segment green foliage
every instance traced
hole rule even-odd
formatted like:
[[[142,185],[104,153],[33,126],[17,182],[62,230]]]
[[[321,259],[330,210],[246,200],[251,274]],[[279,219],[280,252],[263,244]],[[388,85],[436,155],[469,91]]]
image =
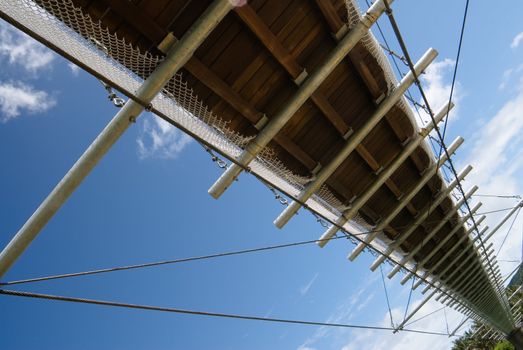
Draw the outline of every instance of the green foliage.
[[[481,327],[481,323],[474,322],[470,329],[464,333],[464,335],[454,340],[452,350],[515,350],[511,343],[505,340],[498,343],[490,339],[485,339],[484,336],[490,328],[488,327]],[[523,292],[521,291],[509,300],[510,308],[519,300],[523,298]],[[514,285],[515,286],[508,286],[506,290],[507,297],[512,295],[516,290],[518,286]],[[519,307],[521,312],[523,312],[523,302]],[[521,273],[523,273],[523,269],[520,269]],[[481,328],[480,332],[477,330]]]
[[[495,346],[494,350],[515,350],[514,346],[508,341],[506,340],[504,340],[500,342]]]

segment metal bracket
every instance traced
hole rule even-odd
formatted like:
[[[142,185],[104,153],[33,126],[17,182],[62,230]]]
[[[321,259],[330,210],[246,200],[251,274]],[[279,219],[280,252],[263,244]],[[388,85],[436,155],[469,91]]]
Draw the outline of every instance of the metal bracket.
[[[321,163],[318,162],[315,167],[316,168],[312,169],[311,173],[314,175],[318,175],[316,174],[321,170],[322,166]]]
[[[349,30],[347,24],[343,24],[345,25],[341,26],[339,30],[335,33],[333,33],[334,38],[338,41],[340,41],[346,34]]]
[[[407,137],[406,139],[401,142],[401,145],[404,147],[409,144],[412,139],[412,137]]]
[[[169,32],[162,40],[157,46],[158,50],[159,50],[165,54],[172,46],[178,42],[178,40],[174,35],[172,32]]]
[[[346,140],[348,140],[350,136],[354,133],[354,130],[352,128],[348,128],[350,129],[343,135],[343,139]]]
[[[386,93],[382,93],[379,97],[375,99],[374,103],[377,105],[378,105],[385,99],[387,95]]]
[[[261,130],[267,124],[269,120],[267,116],[264,113],[262,116],[257,122],[254,126],[257,130]]]
[[[299,86],[303,83],[304,80],[308,77],[308,73],[307,73],[306,69],[303,69],[301,73],[294,79],[294,83]]]

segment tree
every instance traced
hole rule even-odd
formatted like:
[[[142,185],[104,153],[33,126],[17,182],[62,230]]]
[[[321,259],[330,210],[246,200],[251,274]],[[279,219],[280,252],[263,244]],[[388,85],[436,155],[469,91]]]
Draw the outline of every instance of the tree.
[[[508,341],[506,340],[504,340],[500,342],[495,346],[494,350],[515,350],[514,346]]]

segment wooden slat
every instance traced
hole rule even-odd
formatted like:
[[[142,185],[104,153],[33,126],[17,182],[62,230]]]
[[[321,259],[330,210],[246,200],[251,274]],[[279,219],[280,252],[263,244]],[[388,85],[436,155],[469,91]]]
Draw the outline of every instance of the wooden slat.
[[[239,17],[246,25],[258,38],[267,49],[272,53],[274,57],[286,70],[293,79],[297,78],[303,69],[283,46],[278,39],[270,29],[250,6],[246,5],[235,10]],[[311,98],[315,104],[341,135],[345,135],[350,128],[328,101],[326,97],[320,92],[316,91]],[[378,163],[361,143],[356,149],[359,154],[375,172],[381,168]],[[341,27],[343,23],[335,11],[333,6],[326,1],[318,1],[325,12],[329,14],[329,20]],[[402,193],[393,180],[389,179],[386,184],[395,196],[399,197]],[[371,73],[359,58],[357,62],[368,75],[372,77]],[[414,207],[409,203],[408,208],[414,216],[417,212]],[[372,79],[368,84],[374,84],[375,89],[379,89],[378,84]]]
[[[341,20],[336,11],[330,0],[314,0],[322,13],[330,28],[335,31],[335,34],[341,27],[346,24]]]
[[[250,104],[246,101],[235,91],[206,66],[198,59],[193,56],[184,66],[190,73],[204,84],[215,93],[226,101],[254,125],[262,118],[263,114],[258,111]]]
[[[363,80],[374,99],[377,100],[386,92],[380,89],[379,85],[362,58],[359,50],[356,48],[349,52],[348,56]],[[345,25],[338,15],[336,10],[330,0],[314,0],[334,34],[338,33]]]
[[[234,10],[239,17],[260,40],[278,61],[291,75],[297,77],[303,70],[303,68],[299,66],[291,55],[287,51],[265,23],[261,20],[255,11],[248,5],[245,5],[240,7],[236,7]]]
[[[158,44],[165,36],[167,32],[163,29],[152,19],[131,2],[123,0],[104,0],[102,1],[112,8],[111,9],[117,13],[129,23],[139,30],[144,35],[155,44]]]
[[[194,56],[193,56],[184,67],[189,72],[215,93],[223,99],[254,125],[263,117],[263,114],[255,109],[249,102],[245,100],[219,77]],[[300,147],[281,131],[273,140],[304,165],[307,169],[312,170],[316,167],[317,162]]]
[[[254,125],[263,117],[263,114],[255,109],[249,102],[245,100],[225,82],[194,56],[185,64],[184,68],[217,95],[223,99],[231,106]],[[121,0],[103,0],[116,12],[129,22],[140,25],[148,39],[157,44],[168,34],[167,30],[160,27],[148,16],[140,12],[138,7],[131,3]],[[316,167],[317,162],[287,136],[281,133],[274,139],[280,146],[292,155],[308,169],[311,170]],[[252,13],[247,12],[247,16],[252,15]],[[292,67],[293,60],[289,60]],[[275,47],[277,51],[277,45]]]

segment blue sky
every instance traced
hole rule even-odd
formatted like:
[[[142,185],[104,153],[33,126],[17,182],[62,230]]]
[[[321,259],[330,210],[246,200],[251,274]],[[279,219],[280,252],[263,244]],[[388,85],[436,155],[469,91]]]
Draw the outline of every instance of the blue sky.
[[[268,189],[245,173],[218,202],[207,195],[207,189],[222,172],[197,143],[147,113],[128,130],[7,274],[6,280],[183,257],[317,238],[324,230],[309,213],[302,211],[281,231],[271,224],[282,208]],[[352,248],[348,241],[338,240],[321,249],[313,245],[155,268],[17,286],[20,290],[194,309],[274,317],[389,326],[381,278],[367,268],[375,258],[366,253],[350,264],[345,257]],[[1,22],[0,31],[0,134],[0,247],[5,245],[117,110],[108,100],[100,82]],[[208,318],[25,299],[2,296],[0,302],[1,321],[0,334],[6,349],[109,348],[201,349],[206,348],[235,349],[367,349],[429,347],[436,349],[449,349],[448,337],[369,331],[357,331]],[[467,140],[454,159],[460,168],[469,163],[476,167],[465,183],[465,189],[477,183],[482,194],[522,194],[523,64],[523,27],[519,19],[523,4],[514,2],[510,9],[481,2],[471,2],[456,90],[457,107],[449,124],[448,141],[460,134]],[[392,6],[414,61],[431,45],[441,53],[436,62],[422,79],[435,110],[447,99],[465,1],[397,1]],[[398,275],[387,284],[396,323],[400,320],[408,297],[408,288],[400,287]],[[500,254],[504,260],[520,259],[522,222],[520,217]],[[447,329],[442,311],[411,327],[439,332]],[[483,211],[514,206],[514,200],[483,200]],[[395,43],[385,17],[381,21],[389,41]],[[452,329],[460,317],[448,309],[447,314]],[[419,316],[439,308],[438,303],[428,303]],[[500,262],[503,273],[513,269],[514,263]],[[491,228],[503,214],[487,217]],[[494,238],[499,248],[507,227]],[[422,299],[415,293],[412,304]]]

